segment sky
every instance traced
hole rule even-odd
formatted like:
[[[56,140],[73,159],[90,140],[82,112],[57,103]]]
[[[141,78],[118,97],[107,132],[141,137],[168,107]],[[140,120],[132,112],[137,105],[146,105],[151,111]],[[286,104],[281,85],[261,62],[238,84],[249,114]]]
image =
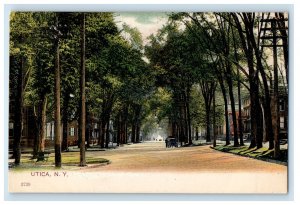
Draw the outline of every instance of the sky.
[[[126,13],[128,12],[124,13],[116,13],[115,16],[115,21],[120,28],[123,23],[127,24],[131,27],[135,27],[141,32],[144,44],[144,45],[148,42],[146,38],[152,34],[156,34],[159,29],[167,22],[167,17],[166,13],[156,12],[132,12]]]

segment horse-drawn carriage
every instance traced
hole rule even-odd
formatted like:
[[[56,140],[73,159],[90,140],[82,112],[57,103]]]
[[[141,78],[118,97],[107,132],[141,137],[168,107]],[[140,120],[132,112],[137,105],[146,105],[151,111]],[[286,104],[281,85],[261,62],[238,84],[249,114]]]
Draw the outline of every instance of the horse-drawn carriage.
[[[165,141],[166,145],[166,148],[177,147],[178,147],[178,144],[175,138],[169,137],[168,138],[167,137]]]

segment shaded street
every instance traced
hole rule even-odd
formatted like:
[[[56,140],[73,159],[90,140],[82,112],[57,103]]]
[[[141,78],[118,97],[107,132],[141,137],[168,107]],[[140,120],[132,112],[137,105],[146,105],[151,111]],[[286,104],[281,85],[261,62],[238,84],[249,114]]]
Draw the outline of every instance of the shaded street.
[[[126,145],[116,149],[109,149],[105,151],[88,151],[87,156],[98,155],[111,161],[112,163],[108,165],[99,167],[94,167],[88,170],[91,171],[132,171],[163,172],[189,171],[196,172],[210,171],[217,172],[276,172],[287,173],[287,167],[282,165],[261,161],[249,158],[221,152],[211,149],[209,145],[177,148],[165,148],[164,142],[146,142],[144,143]]]
[[[10,27],[8,52],[9,60],[9,101],[7,139],[4,146],[8,148],[8,167],[9,191],[15,192],[156,193],[287,193],[288,182],[289,102],[289,12],[276,11],[270,12],[152,12],[92,12],[20,11],[16,10],[7,15]]]

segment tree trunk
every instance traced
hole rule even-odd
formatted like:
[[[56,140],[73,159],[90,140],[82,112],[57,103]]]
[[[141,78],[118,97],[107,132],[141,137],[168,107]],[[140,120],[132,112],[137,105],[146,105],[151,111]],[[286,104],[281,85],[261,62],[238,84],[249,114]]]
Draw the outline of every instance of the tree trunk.
[[[215,109],[215,91],[213,94],[213,133],[214,137],[213,135],[214,138],[213,143],[213,147],[216,147],[216,124]]]
[[[119,113],[116,118],[117,128],[117,146],[119,146],[121,141],[122,141],[121,138],[121,114]]]
[[[81,118],[81,104],[80,106],[81,102],[81,100],[78,104],[78,111],[79,115],[77,123],[78,125],[78,133],[77,138],[78,138],[77,142],[77,146],[80,150],[81,142],[81,130],[80,126]]]
[[[181,146],[183,146],[184,138],[184,127],[181,122],[181,126],[179,128],[179,135]]]
[[[81,61],[80,80],[80,86],[81,112],[80,126],[81,134],[80,139],[81,137],[80,152],[80,162],[79,166],[86,166],[85,151],[85,137],[86,121],[86,117],[85,90],[85,13],[82,13],[81,16]]]
[[[259,102],[259,98],[258,100],[258,104],[257,102],[258,107],[256,108],[257,128],[257,132],[256,136],[257,140],[257,149],[262,148],[263,146],[263,117],[262,113],[261,104]]]
[[[225,129],[226,135],[225,139],[226,141],[226,146],[231,144],[230,141],[230,128],[229,119],[228,104],[227,97],[226,97],[225,110],[225,122],[226,120],[225,125],[226,125]]]
[[[132,130],[131,139],[132,143],[135,143],[136,141],[136,127],[134,121],[132,124]]]
[[[208,105],[204,106],[206,107],[206,142],[211,142],[210,126],[210,107],[209,109]]]
[[[242,111],[241,104],[242,104],[241,100],[240,85],[240,79],[238,79],[238,103],[239,109],[238,107],[239,111],[238,122],[239,133],[238,131],[240,140],[240,146],[244,146],[243,135],[243,128],[242,115]],[[238,78],[240,78],[239,75],[239,68],[238,71]]]
[[[57,38],[55,42],[55,50],[56,54],[55,59],[55,91],[54,95],[55,107],[55,152],[55,166],[57,167],[61,167],[61,123],[60,104],[60,90],[61,92],[60,85],[60,74],[59,55],[59,38],[57,33]],[[56,16],[56,25],[58,28],[58,16]]]
[[[271,100],[270,95],[269,93],[267,99],[265,94],[265,96],[263,104],[264,109],[263,112],[264,110],[265,123],[264,121],[266,128],[266,140],[269,141],[269,150],[273,149],[274,147],[274,134],[272,124],[272,113],[270,105],[271,105]],[[267,92],[266,89],[265,92]]]
[[[253,104],[253,100],[254,102],[255,100],[255,96],[250,96],[251,100],[251,106],[250,110],[251,108],[250,114],[251,112],[251,142],[249,148],[253,148],[257,146],[257,136],[258,138],[257,134],[259,133],[257,131],[258,127],[257,129],[258,122],[257,120],[259,119],[257,115],[256,117],[256,107],[255,102]]]
[[[243,128],[242,119],[241,102],[241,96],[240,89],[241,85],[240,80],[240,72],[238,67],[237,66],[238,88],[238,113],[239,111],[238,118],[238,134],[240,141],[240,145],[243,146],[244,146],[243,137]],[[238,62],[239,61],[237,53],[236,41],[232,27],[231,28],[232,33],[233,37],[234,49],[234,54],[236,62]]]
[[[250,96],[251,127],[251,143],[249,147],[250,148],[257,146],[257,139],[259,142],[259,137],[263,137],[262,136],[258,136],[259,130],[258,124],[260,120],[259,121],[259,116],[257,116],[257,111],[260,110],[259,103],[258,89],[259,83],[258,75],[254,68],[253,42],[251,44],[251,36],[249,32],[249,30],[253,29],[253,28],[249,22],[247,24],[247,16],[244,16],[245,27],[247,27],[246,31],[246,38],[245,38],[241,24],[238,17],[236,13],[231,13],[232,17],[233,17],[237,27],[239,34],[244,53],[246,54],[249,71]]]
[[[62,147],[62,151],[67,151],[68,149],[68,109],[69,101],[70,97],[68,92],[66,92],[64,97],[63,108],[63,114],[62,118],[63,128],[63,136]]]
[[[226,60],[225,63],[225,78],[227,82],[229,92],[229,96],[231,105],[231,111],[233,124],[234,138],[234,147],[235,147],[239,146],[237,128],[237,123],[235,107],[235,103],[233,91],[233,86],[232,77],[233,79],[232,70],[232,65],[230,61]],[[229,33],[231,26],[229,25],[220,19],[219,25],[221,29],[222,38],[223,46],[223,52],[225,57],[228,58],[229,58],[230,52],[230,41],[231,39]],[[226,27],[228,26],[228,30]]]
[[[187,144],[189,140],[189,131],[187,112],[187,107],[186,94],[184,91],[183,96],[183,109],[184,125],[184,133],[185,131],[184,140],[185,144]]]
[[[188,131],[188,144],[192,144],[192,132],[191,123],[190,108],[189,104],[190,100],[190,88],[187,89],[186,100],[187,115]]]
[[[103,117],[102,115],[102,119],[101,122],[102,120],[101,135],[101,148],[105,148],[105,141],[106,127],[107,122],[104,115]]]
[[[129,122],[125,121],[124,126],[124,140],[125,138],[124,144],[127,144],[128,142],[128,123]]]
[[[230,130],[229,120],[228,111],[228,102],[227,98],[226,89],[224,85],[224,82],[222,76],[219,76],[219,85],[220,85],[223,97],[225,109],[225,122],[226,128],[225,126],[226,134],[226,138],[225,136],[226,144],[227,145],[231,144],[230,143],[230,132],[229,134]]]
[[[45,133],[46,127],[46,120],[47,102],[47,97],[45,94],[42,98],[42,102],[41,103],[42,107],[41,114],[41,121],[39,129],[39,135],[40,133],[39,140],[39,153],[37,161],[45,161],[43,152],[45,151],[45,145],[46,131]]]
[[[102,120],[100,119],[98,126],[98,131],[99,129],[98,136],[98,143],[97,144],[101,146],[101,143],[102,139],[101,141],[102,133]]]
[[[187,129],[186,116],[186,109],[184,101],[183,102],[182,97],[181,95],[180,106],[180,131],[181,129],[180,134],[180,139],[181,143],[186,142],[186,133]]]
[[[21,160],[21,145],[22,131],[23,111],[23,79],[24,73],[23,75],[24,66],[23,57],[20,57],[20,65],[18,66],[17,79],[17,88],[15,98],[14,117],[14,137],[13,152],[13,156],[15,160],[15,165],[19,165]]]
[[[250,88],[251,92],[250,91],[251,109],[251,132],[252,140],[249,148],[252,148],[256,146],[257,148],[258,149],[262,147],[263,131],[263,125],[262,112],[261,108],[258,94],[259,92],[259,83],[258,74],[256,71],[256,74],[254,73],[255,76],[250,84]]]
[[[136,142],[139,143],[140,141],[140,124],[138,121],[136,128]]]
[[[196,137],[196,141],[200,140],[199,139],[199,130],[198,125],[195,129]]]
[[[129,106],[127,103],[124,109],[124,113],[123,117],[124,121],[124,144],[127,144],[128,142],[128,106]]]
[[[124,122],[123,123],[121,119],[120,124],[120,144],[125,144],[125,140],[124,127],[124,125],[125,127]]]
[[[107,149],[109,144],[110,138],[110,129],[109,131],[110,125],[110,114],[107,115],[106,130],[106,132],[105,136],[106,134],[105,146]]]
[[[201,82],[200,83],[201,91],[204,99],[206,115],[206,141],[209,142],[211,141],[210,124],[210,116],[211,106],[213,95],[215,91],[216,87],[216,83],[214,82],[207,82],[203,81]]]
[[[258,62],[258,67],[259,69],[263,80],[264,90],[265,103],[263,103],[264,107],[264,114],[265,118],[266,132],[267,138],[269,141],[269,149],[273,149],[274,147],[274,135],[272,125],[272,116],[271,109],[270,104],[271,106],[271,101],[269,89],[268,81],[265,74],[264,69],[260,61],[261,61],[259,58]],[[258,58],[260,57],[256,57]]]
[[[33,150],[33,154],[32,159],[37,159],[38,155],[39,147],[39,132],[34,132],[34,139]],[[34,119],[34,128],[35,130],[39,130],[39,125],[38,121],[39,123],[38,115],[35,114]],[[35,106],[34,109],[36,109]],[[50,133],[51,135],[51,132]]]
[[[243,130],[242,117],[241,100],[241,94],[240,87],[241,89],[240,76],[240,72],[238,67],[237,69],[238,85],[238,114],[239,112],[238,117],[238,133],[240,141],[240,146],[244,146],[243,135]],[[235,42],[235,38],[233,38],[235,54],[235,58],[238,63],[237,50]]]
[[[233,123],[234,135],[234,147],[240,146],[239,145],[237,131],[237,124],[235,108],[235,102],[233,92],[233,87],[232,82],[231,75],[230,73],[230,77],[226,77],[229,90],[229,94],[231,105],[231,110]],[[231,73],[230,69],[232,69],[228,67],[226,71]]]

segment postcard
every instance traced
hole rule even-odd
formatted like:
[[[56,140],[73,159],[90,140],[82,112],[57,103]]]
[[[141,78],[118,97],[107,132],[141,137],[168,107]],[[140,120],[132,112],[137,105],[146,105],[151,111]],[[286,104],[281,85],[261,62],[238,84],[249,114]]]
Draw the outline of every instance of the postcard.
[[[189,12],[101,12],[11,11],[9,18],[9,84],[8,189],[10,193],[155,193],[248,194],[288,194],[288,151],[289,135],[288,131],[289,45],[289,12]]]

